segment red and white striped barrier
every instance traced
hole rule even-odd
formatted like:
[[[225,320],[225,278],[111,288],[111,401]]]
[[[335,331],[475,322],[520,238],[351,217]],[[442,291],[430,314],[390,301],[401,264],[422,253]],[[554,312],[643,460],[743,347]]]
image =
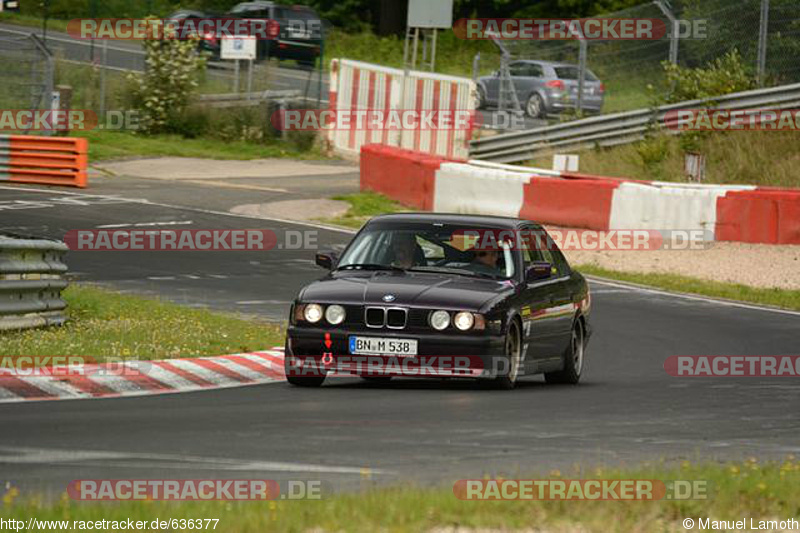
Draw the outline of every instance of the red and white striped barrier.
[[[772,244],[800,244],[800,190],[761,188],[750,186],[705,185],[639,181],[511,166],[478,161],[460,162],[385,146],[365,145],[361,153],[361,188],[385,194],[407,205],[440,212],[486,214],[518,217],[552,225],[599,230],[701,230],[707,239]]]
[[[408,76],[401,70],[368,63],[343,59],[333,59],[331,65],[329,104],[331,110],[338,114],[350,110],[382,110],[387,114],[391,111],[436,111],[441,112],[474,111],[476,107],[476,85],[471,79],[410,70]],[[334,149],[341,153],[357,155],[362,145],[376,143],[455,159],[466,160],[469,154],[468,145],[472,133],[471,129],[444,128],[440,129],[424,129],[418,124],[416,130],[388,129],[373,130],[363,129],[329,129],[328,139]]]
[[[283,347],[266,351],[223,356],[152,361],[130,361],[123,363],[111,363],[14,371],[0,367],[0,403],[27,401],[104,398],[151,395],[235,387],[285,381]]]

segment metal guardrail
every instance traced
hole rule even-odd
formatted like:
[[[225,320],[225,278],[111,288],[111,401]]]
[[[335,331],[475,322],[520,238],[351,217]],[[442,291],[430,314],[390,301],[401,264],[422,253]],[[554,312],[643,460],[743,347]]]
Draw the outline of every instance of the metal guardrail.
[[[516,163],[559,151],[588,149],[596,147],[609,147],[641,141],[654,126],[666,133],[679,134],[680,130],[666,128],[665,118],[668,112],[681,109],[715,108],[737,110],[760,109],[764,108],[781,109],[800,107],[800,83],[731,94],[709,99],[687,101],[663,106],[653,109],[643,109],[627,112],[604,115],[521,131],[491,136],[470,142],[470,158],[505,163]],[[678,125],[683,122],[677,121],[669,124]]]
[[[68,248],[63,242],[50,240],[28,239],[0,236],[0,331],[38,327],[63,324],[66,320],[65,310],[68,304],[61,298],[61,291],[67,287],[68,283],[63,277],[68,267],[61,261]]]
[[[199,95],[197,98],[198,103],[214,107],[233,107],[256,106],[266,101],[293,100],[301,98],[301,91],[297,90],[267,90],[258,92],[214,94]]]

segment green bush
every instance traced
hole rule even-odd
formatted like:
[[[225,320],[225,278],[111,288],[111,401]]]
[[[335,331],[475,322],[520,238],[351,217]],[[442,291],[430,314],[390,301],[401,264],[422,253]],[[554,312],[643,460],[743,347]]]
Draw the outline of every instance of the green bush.
[[[710,98],[756,88],[757,83],[753,75],[745,66],[740,55],[736,49],[709,63],[706,67],[692,68],[686,68],[667,62],[663,63],[666,76],[665,81],[667,89],[664,99],[666,103],[675,103],[689,100]]]
[[[205,68],[205,58],[196,52],[196,40],[160,39],[152,37],[143,41],[146,55],[146,69],[144,73],[131,73],[128,80],[137,84],[133,92],[133,99],[138,105],[142,118],[141,123],[144,133],[149,134],[169,132],[181,118],[199,84],[199,75]]]

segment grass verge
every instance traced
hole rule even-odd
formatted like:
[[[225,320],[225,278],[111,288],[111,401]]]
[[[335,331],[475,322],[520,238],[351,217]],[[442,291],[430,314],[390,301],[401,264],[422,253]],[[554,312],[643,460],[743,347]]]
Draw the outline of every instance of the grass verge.
[[[82,132],[74,132],[70,135],[89,139],[89,154],[91,162],[137,156],[167,156],[238,160],[269,158],[326,159],[326,155],[315,147],[308,150],[302,150],[289,143],[277,140],[268,144],[239,141],[223,141],[216,139],[202,138],[188,139],[178,135],[165,135],[143,136],[126,132],[108,131],[86,131]]]
[[[232,315],[185,307],[172,303],[121,294],[93,287],[72,284],[64,293],[70,320],[65,326],[0,334],[0,354],[11,356],[88,356],[100,361],[109,358],[132,358],[148,360],[221,355],[260,350],[283,344],[283,335],[280,326],[245,319]]]
[[[743,285],[709,281],[680,275],[657,273],[632,273],[610,270],[593,265],[578,265],[574,267],[582,273],[621,281],[634,283],[674,292],[680,292],[783,308],[800,311],[800,290],[795,290],[756,288]]]
[[[626,470],[579,470],[565,476],[555,472],[548,477],[559,479],[632,479],[705,482],[705,498],[698,490],[697,499],[646,501],[463,501],[455,498],[451,486],[430,489],[407,486],[384,489],[368,489],[360,493],[337,495],[318,501],[279,501],[244,503],[214,502],[191,503],[127,502],[96,504],[71,501],[65,496],[56,504],[46,504],[11,488],[5,493],[3,510],[6,519],[27,520],[31,517],[44,520],[104,520],[163,520],[189,518],[219,518],[218,530],[235,532],[288,531],[470,531],[478,528],[507,531],[522,529],[542,531],[684,531],[683,520],[691,517],[697,525],[700,518],[723,520],[755,520],[784,520],[798,516],[797,502],[800,497],[800,465],[793,456],[781,461],[761,463],[754,459],[738,463],[666,466],[662,463]]]
[[[358,229],[370,218],[377,215],[402,211],[408,211],[409,209],[388,197],[378,193],[368,191],[345,195],[336,196],[331,199],[349,202],[350,207],[347,213],[341,217],[320,219],[321,222],[343,226]]]

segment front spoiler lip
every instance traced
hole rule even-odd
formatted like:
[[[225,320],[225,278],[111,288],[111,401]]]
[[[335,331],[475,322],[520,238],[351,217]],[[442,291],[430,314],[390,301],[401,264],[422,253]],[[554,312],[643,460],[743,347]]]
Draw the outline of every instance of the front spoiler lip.
[[[303,361],[304,356],[287,355],[287,363],[297,368],[300,373],[304,367],[329,377],[352,377],[357,376],[378,377],[383,376],[417,378],[451,378],[474,379],[492,379],[501,374],[496,365],[483,363],[480,368],[470,368],[452,369],[429,367],[416,367],[410,371],[401,369],[402,364],[394,361],[385,366],[368,366],[359,368],[356,363],[344,362],[340,361],[340,356],[331,356],[331,360],[324,362],[315,360],[312,364],[305,365]],[[507,365],[508,357],[501,355],[488,356],[493,362],[502,361]],[[305,356],[311,358],[314,356]]]

